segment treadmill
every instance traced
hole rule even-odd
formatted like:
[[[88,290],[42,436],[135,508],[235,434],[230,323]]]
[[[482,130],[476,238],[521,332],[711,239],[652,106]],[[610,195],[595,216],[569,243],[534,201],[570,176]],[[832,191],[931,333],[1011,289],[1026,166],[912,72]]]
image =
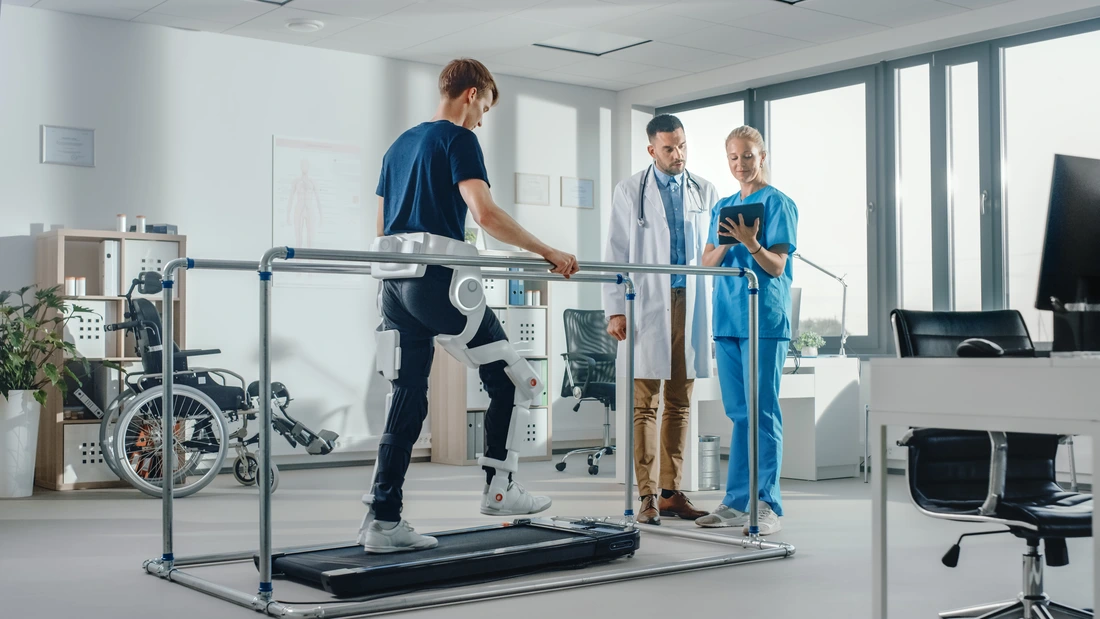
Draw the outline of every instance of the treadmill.
[[[288,578],[324,590],[338,598],[392,595],[433,586],[457,586],[494,580],[555,568],[575,568],[632,556],[639,546],[639,533],[633,523],[615,523],[592,519],[518,519],[508,523],[429,534],[438,539],[438,545],[433,549],[389,554],[367,554],[359,544],[313,547],[272,553],[272,575]],[[253,560],[259,565],[258,553]]]

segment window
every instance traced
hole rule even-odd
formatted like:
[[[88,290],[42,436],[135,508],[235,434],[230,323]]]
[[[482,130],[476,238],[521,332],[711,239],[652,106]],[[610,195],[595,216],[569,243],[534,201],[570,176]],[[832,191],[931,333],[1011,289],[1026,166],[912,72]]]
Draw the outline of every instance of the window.
[[[733,129],[744,124],[744,102],[739,100],[675,113],[684,125],[688,148],[688,167],[692,174],[702,177],[714,184],[719,196],[724,197],[731,195],[738,190],[738,184],[729,171],[725,149],[725,139]]]
[[[851,336],[868,336],[867,133],[866,84],[858,84],[767,101],[767,140],[772,184],[795,201],[799,214],[797,252],[824,268],[846,279],[848,289],[846,329]],[[824,336],[839,336],[843,298],[840,284],[804,262],[796,261],[794,265],[794,285],[801,288],[800,331],[812,330]]]
[[[1054,154],[1064,154],[1100,158],[1100,123],[1097,119],[1097,103],[1100,99],[1100,81],[1085,76],[1094,74],[1100,62],[1100,30],[1004,49],[1003,56],[1004,149],[1002,159],[1002,178],[1005,214],[1007,295],[1009,307],[1022,311],[1034,340],[1053,340],[1050,314],[1034,309]]]
[[[980,171],[981,167],[979,127],[978,62],[947,66],[948,100],[947,134],[948,140],[947,191],[950,220],[949,237],[953,311],[980,311],[982,307],[982,246],[981,231],[984,212],[983,195],[980,185]]]
[[[930,120],[929,64],[916,65],[896,71],[896,96],[895,113],[896,151],[895,205],[897,216],[898,306],[906,309],[933,310],[932,227]]]

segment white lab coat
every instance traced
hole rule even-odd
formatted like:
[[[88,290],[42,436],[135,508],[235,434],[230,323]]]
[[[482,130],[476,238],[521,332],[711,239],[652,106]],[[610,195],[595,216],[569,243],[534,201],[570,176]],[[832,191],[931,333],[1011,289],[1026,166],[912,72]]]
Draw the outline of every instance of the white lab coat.
[[[645,225],[640,227],[638,206],[641,181],[646,174],[644,170],[617,184],[614,192],[609,234],[605,254],[606,262],[667,265],[671,263],[670,232],[666,213],[654,171],[649,171],[645,195]],[[669,274],[632,274],[637,295],[635,301],[635,379],[671,379],[671,280]],[[705,378],[711,375],[708,276],[688,275],[687,280],[685,339],[687,378]],[[686,264],[699,266],[708,235],[712,208],[719,198],[713,184],[692,173],[691,177],[698,185],[698,193],[693,184],[683,181]],[[607,317],[625,313],[626,302],[622,285],[604,284],[603,307]]]

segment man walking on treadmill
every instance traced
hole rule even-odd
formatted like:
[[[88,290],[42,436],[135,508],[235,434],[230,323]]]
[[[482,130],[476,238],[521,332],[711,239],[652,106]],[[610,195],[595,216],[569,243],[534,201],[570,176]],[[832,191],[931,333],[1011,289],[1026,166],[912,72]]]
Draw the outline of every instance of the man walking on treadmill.
[[[542,391],[541,380],[512,347],[494,313],[486,309],[478,268],[405,265],[385,263],[372,265],[372,274],[382,280],[380,298],[383,326],[379,328],[378,366],[392,383],[386,426],[380,443],[372,490],[363,500],[371,507],[360,528],[359,541],[368,553],[385,553],[433,548],[438,540],[416,533],[402,517],[402,488],[412,449],[427,414],[428,379],[435,350],[433,339],[466,365],[477,368],[491,401],[485,416],[486,453],[479,461],[487,475],[480,512],[493,516],[535,514],[550,507],[550,498],[531,494],[512,479],[531,400]],[[372,249],[387,252],[478,255],[473,246],[464,242],[467,209],[483,230],[497,239],[542,256],[553,265],[552,272],[568,277],[578,270],[575,256],[545,245],[496,205],[490,193],[483,155],[473,129],[481,126],[485,114],[499,101],[499,91],[489,70],[475,59],[457,59],[448,64],[439,76],[440,101],[434,118],[404,132],[385,153],[378,188],[378,236]]]

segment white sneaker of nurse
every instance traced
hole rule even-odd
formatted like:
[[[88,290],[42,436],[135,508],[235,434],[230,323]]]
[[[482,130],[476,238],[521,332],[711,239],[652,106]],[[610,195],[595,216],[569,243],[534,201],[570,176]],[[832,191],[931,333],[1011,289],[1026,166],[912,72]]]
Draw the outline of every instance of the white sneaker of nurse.
[[[778,516],[768,503],[761,501],[758,504],[758,527],[759,535],[770,535],[783,529]],[[743,529],[743,535],[749,536],[749,525],[747,519]]]
[[[734,509],[721,503],[714,511],[695,520],[695,523],[699,526],[709,528],[732,527],[740,527],[747,524],[749,518],[748,514]]]
[[[367,553],[378,554],[429,549],[435,547],[438,543],[436,538],[419,534],[404,519],[397,523],[374,520],[366,528],[361,542]]]
[[[487,484],[483,492],[483,497],[481,505],[481,513],[485,515],[527,515],[541,512],[549,508],[553,502],[549,497],[529,494],[523,486],[514,481],[509,481],[506,489],[502,491],[498,489],[491,491],[492,485]]]

